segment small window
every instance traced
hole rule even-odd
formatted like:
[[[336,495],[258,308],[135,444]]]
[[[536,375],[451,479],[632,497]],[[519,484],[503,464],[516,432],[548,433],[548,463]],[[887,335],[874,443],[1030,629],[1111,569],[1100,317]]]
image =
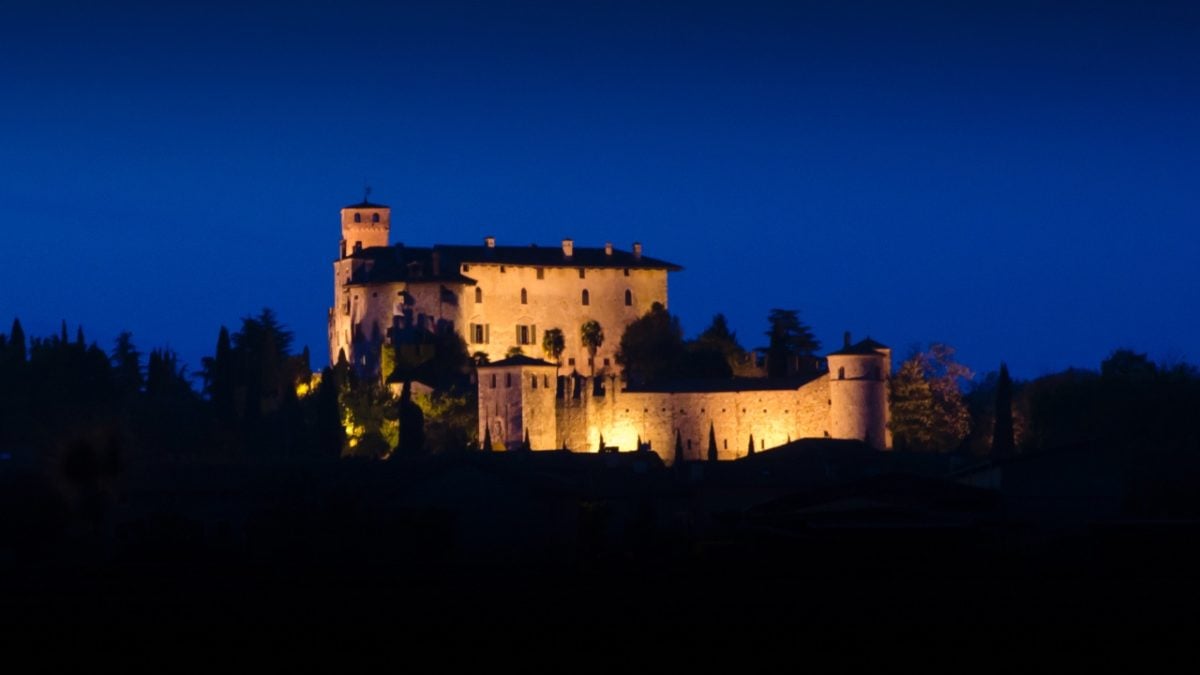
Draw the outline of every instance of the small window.
[[[538,387],[538,379],[536,375],[532,375],[531,378],[531,388],[533,389],[537,389]]]
[[[543,384],[544,388],[549,388],[549,386],[548,375],[544,375],[543,378]]]
[[[475,289],[475,303],[482,303],[483,299],[483,293],[481,288],[477,287]]]
[[[520,292],[520,300],[521,304],[528,304],[528,295],[526,289],[522,288]]]
[[[462,267],[462,271],[467,273],[470,269],[470,265],[468,264],[463,264]]]
[[[536,278],[540,280],[544,279],[544,269],[542,268],[537,268],[536,271]]]
[[[378,213],[376,213],[372,215],[372,223],[376,223],[380,222],[380,217]]]
[[[582,304],[587,307],[590,303],[590,295],[588,290],[584,289],[582,292]]]
[[[570,357],[572,358],[568,358],[568,366],[575,366],[576,362],[576,358]]]
[[[631,290],[627,289],[624,294],[624,300],[626,306],[632,306],[633,303],[632,298],[632,294]]]
[[[610,365],[610,359],[608,358],[604,358],[603,361],[603,365],[606,366],[606,367]]]
[[[502,265],[501,267],[500,265],[500,273],[505,273],[506,271],[506,267]]]
[[[840,380],[844,380],[845,378],[845,368],[843,367],[839,367],[838,372],[838,379]]]
[[[354,217],[354,222],[357,223],[361,223],[361,214],[355,212]]]
[[[624,276],[628,277],[630,275],[630,271],[627,267],[623,270]]]
[[[510,388],[512,385],[512,378],[511,373],[506,373],[505,382],[505,384],[506,388]]]
[[[497,379],[496,374],[493,373],[491,376],[490,387],[494,389],[495,388],[497,387]]]
[[[581,267],[578,271],[578,274],[580,279],[584,279],[585,277],[585,269]]]

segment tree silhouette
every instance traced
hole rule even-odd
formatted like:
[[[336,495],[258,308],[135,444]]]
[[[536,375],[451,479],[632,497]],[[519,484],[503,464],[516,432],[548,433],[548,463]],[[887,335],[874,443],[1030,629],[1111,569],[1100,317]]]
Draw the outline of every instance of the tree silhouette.
[[[667,378],[673,374],[684,353],[684,344],[681,327],[677,318],[672,316],[661,303],[655,302],[646,314],[629,324],[622,335],[616,357],[618,363],[623,366],[626,379],[633,383],[642,384]]]
[[[708,448],[708,460],[714,462],[718,460],[718,450],[715,435],[715,430],[713,422],[710,421],[710,426]]]
[[[485,433],[482,442],[481,451],[493,451],[493,442],[491,434],[490,425],[485,423]]]
[[[589,355],[589,363],[592,377],[595,371],[595,356],[598,350],[603,344],[605,340],[605,335],[602,327],[596,320],[587,320],[581,327],[581,343],[585,348]]]
[[[749,437],[747,456],[754,455],[755,453],[755,446],[753,434],[751,433]]]
[[[123,331],[118,335],[110,356],[116,386],[121,395],[126,398],[134,396],[141,391],[143,384],[143,376],[141,362],[141,355],[133,344],[132,335],[129,331]]]
[[[19,319],[14,318],[8,340],[8,348],[14,362],[24,363],[28,357],[26,337]]]
[[[685,459],[684,452],[684,448],[681,433],[677,428],[676,433],[675,446],[673,464],[676,466],[681,466]]]
[[[798,310],[782,309],[775,308],[770,310],[768,317],[769,328],[766,334],[769,339],[767,354],[768,377],[783,377],[793,373],[793,364],[798,363],[801,358],[813,356],[820,348],[820,344],[813,334],[811,329],[798,318]]]
[[[1002,362],[1000,368],[995,394],[995,421],[992,444],[992,453],[995,458],[1002,458],[1010,456],[1015,452],[1012,400],[1012,382],[1006,364]]]

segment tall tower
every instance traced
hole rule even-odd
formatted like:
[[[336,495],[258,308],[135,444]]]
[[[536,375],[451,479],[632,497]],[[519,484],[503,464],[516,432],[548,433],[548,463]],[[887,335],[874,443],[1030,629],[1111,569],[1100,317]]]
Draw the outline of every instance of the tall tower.
[[[827,355],[829,371],[830,431],[833,438],[860,439],[881,450],[891,449],[892,435],[888,423],[890,418],[888,388],[891,366],[891,349],[869,338],[852,345],[847,332],[843,349]]]
[[[383,247],[388,246],[390,222],[390,208],[385,205],[371,203],[365,200],[361,202],[341,208],[341,219],[342,235],[339,257],[344,258],[360,250],[373,247]]]

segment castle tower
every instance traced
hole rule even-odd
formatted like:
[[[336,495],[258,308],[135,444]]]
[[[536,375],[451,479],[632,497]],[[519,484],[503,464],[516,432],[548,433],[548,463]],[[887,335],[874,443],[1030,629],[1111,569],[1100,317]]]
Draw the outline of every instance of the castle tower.
[[[869,338],[852,345],[847,332],[844,346],[841,350],[828,354],[830,415],[830,435],[835,438],[864,440],[878,449],[890,449],[892,444],[891,432],[888,426],[890,416],[888,388],[891,366],[891,349]]]
[[[371,203],[365,200],[362,202],[341,208],[341,222],[342,234],[339,257],[344,258],[360,250],[375,247],[383,247],[388,246],[390,222],[390,208],[385,205]]]
[[[522,355],[517,355],[494,363],[478,366],[479,439],[481,443],[490,429],[493,444],[500,445],[509,450],[519,448],[528,433],[531,449],[545,450],[556,448],[556,366],[552,363]]]

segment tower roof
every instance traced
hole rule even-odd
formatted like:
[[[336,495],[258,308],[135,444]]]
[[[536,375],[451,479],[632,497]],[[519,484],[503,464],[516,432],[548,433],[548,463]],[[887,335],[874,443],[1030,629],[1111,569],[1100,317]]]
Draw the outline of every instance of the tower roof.
[[[856,355],[876,355],[881,350],[890,348],[868,337],[859,342],[828,354],[829,356]]]
[[[544,360],[531,357],[521,354],[517,354],[498,361],[479,365],[478,368],[499,367],[524,366],[537,366],[556,367],[555,363],[551,363]]]
[[[344,209],[373,209],[390,208],[389,206],[381,204],[374,203],[364,200],[361,202],[345,206]]]

